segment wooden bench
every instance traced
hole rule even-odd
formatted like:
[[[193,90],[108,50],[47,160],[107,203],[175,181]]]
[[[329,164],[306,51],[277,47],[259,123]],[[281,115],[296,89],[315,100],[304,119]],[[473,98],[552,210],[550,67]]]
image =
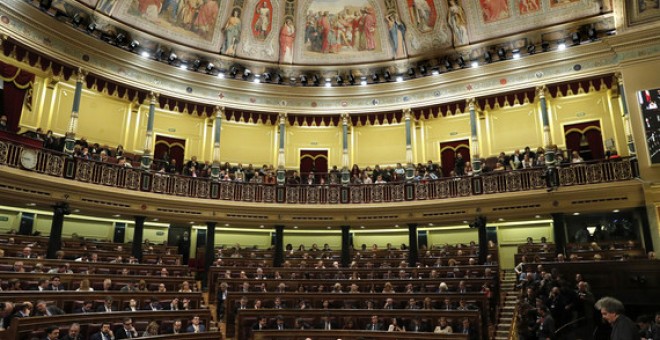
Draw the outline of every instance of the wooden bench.
[[[304,340],[310,338],[316,340],[335,340],[339,339],[346,340],[377,340],[400,339],[409,339],[424,340],[428,339],[453,340],[467,340],[469,336],[462,334],[438,334],[430,332],[377,332],[362,330],[296,330],[286,329],[281,331],[277,330],[269,330],[253,331],[252,335],[252,339],[257,340]]]
[[[102,285],[104,280],[108,278],[112,280],[111,291],[118,291],[128,283],[143,280],[147,283],[147,289],[151,292],[156,292],[160,283],[164,283],[168,292],[175,292],[180,289],[180,285],[183,281],[190,280],[190,278],[178,277],[165,277],[153,276],[135,275],[121,276],[114,273],[110,274],[62,274],[32,273],[0,272],[0,284],[4,286],[11,280],[16,279],[22,282],[22,289],[27,290],[34,289],[36,292],[36,287],[40,279],[49,279],[55,275],[59,276],[60,282],[66,290],[75,291],[79,286],[81,280],[86,279],[90,280],[90,286],[95,289],[95,292],[102,291]],[[190,281],[191,285],[194,283]]]

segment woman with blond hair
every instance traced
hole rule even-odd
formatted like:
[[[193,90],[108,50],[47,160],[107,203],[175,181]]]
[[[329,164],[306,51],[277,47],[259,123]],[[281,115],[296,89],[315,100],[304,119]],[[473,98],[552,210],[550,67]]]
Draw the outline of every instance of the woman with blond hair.
[[[80,287],[75,290],[78,291],[84,291],[91,292],[95,290],[90,286],[90,282],[89,279],[82,279],[80,283]]]

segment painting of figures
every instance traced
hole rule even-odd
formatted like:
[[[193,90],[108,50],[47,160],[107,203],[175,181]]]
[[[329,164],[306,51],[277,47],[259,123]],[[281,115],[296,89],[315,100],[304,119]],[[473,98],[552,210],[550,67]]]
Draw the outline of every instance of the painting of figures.
[[[481,8],[483,15],[484,22],[489,23],[498,21],[509,18],[511,16],[509,7],[508,0],[479,0],[479,4]]]
[[[407,0],[408,10],[411,17],[412,22],[421,32],[425,32],[433,30],[436,22],[437,17],[437,13],[434,2],[433,0]]]
[[[577,2],[581,1],[579,0],[550,0],[550,6],[553,7],[561,6]]]
[[[292,17],[287,17],[283,26],[280,32],[279,40],[280,46],[280,52],[279,63],[293,63],[293,49],[295,37],[295,29]]]
[[[258,39],[263,40],[267,37],[271,30],[272,24],[272,18],[273,8],[270,0],[260,0],[257,4],[255,10],[255,14],[252,21],[252,31],[254,37]]]
[[[327,54],[332,53],[344,53],[367,52],[380,50],[377,13],[372,4],[366,0],[337,1],[331,0],[314,0],[308,9],[305,20],[304,49],[308,52]]]
[[[517,0],[518,2],[518,7],[520,15],[536,12],[540,10],[541,10],[540,0]]]
[[[117,2],[112,12],[114,17],[129,24],[138,26],[149,32],[196,47],[207,49],[212,46],[219,51],[221,43],[219,31],[220,0],[129,0]]]

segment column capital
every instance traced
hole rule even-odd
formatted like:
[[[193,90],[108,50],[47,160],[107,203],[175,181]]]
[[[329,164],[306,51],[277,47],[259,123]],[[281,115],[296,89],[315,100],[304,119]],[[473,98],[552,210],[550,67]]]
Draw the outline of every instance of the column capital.
[[[614,75],[615,80],[616,80],[618,85],[623,85],[623,77],[621,72],[616,72]]]
[[[342,125],[348,125],[349,121],[349,113],[347,112],[342,112],[341,115]]]
[[[287,118],[288,114],[287,112],[280,112],[278,115],[280,122],[281,124],[283,120]]]
[[[88,72],[82,68],[78,68],[77,72],[76,73],[76,82],[80,82],[81,83],[85,81],[85,77],[87,76]]]
[[[156,104],[159,97],[159,93],[157,92],[151,91],[149,95],[150,102],[150,106],[151,104],[155,105]]]
[[[545,97],[546,90],[547,92],[547,88],[545,85],[541,85],[536,87],[536,93],[540,99]]]
[[[476,106],[476,98],[472,97],[465,100],[468,105],[468,109],[471,110],[475,110]]]
[[[225,107],[223,106],[215,106],[215,111],[214,111],[216,119],[222,119],[223,116],[225,112]]]
[[[412,111],[410,107],[405,107],[407,108],[403,108],[403,110],[404,118],[408,120],[409,119],[411,119],[412,113]]]

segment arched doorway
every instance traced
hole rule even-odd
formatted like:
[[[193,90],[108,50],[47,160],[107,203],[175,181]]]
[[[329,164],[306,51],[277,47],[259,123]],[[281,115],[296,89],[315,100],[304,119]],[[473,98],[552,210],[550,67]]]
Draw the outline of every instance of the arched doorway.
[[[572,151],[577,150],[580,155],[585,161],[604,158],[604,149],[600,124],[599,121],[590,121],[582,123],[567,125],[564,126],[564,130],[567,153],[566,157],[570,159]]]
[[[173,159],[176,159],[177,167],[177,172],[181,173],[184,160],[185,146],[186,140],[158,135],[156,135],[156,140],[154,154],[154,164],[158,171],[165,163],[165,165]]]
[[[300,150],[300,172],[301,178],[306,178],[310,172],[314,172],[317,181],[321,178],[327,179],[328,165],[328,149],[320,150],[302,149],[304,150]]]
[[[463,140],[444,142],[440,142],[441,161],[442,171],[444,177],[450,177],[455,167],[455,162],[456,156],[459,152],[467,163],[470,161],[470,156],[469,141],[466,139]]]

